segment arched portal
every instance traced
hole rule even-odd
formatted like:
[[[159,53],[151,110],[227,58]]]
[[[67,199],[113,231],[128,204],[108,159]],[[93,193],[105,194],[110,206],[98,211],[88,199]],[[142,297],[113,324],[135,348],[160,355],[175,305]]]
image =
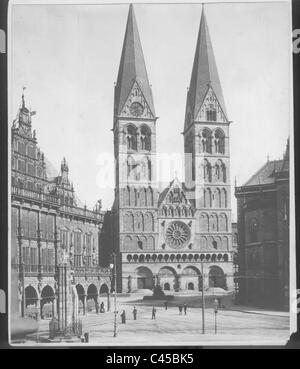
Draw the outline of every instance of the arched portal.
[[[136,277],[137,289],[152,289],[153,287],[153,274],[149,268],[145,267],[138,267],[136,270]]]
[[[100,313],[105,311],[102,310],[101,312],[101,304],[103,309],[103,303],[102,305],[103,300],[101,299],[106,298],[107,298],[107,311],[110,311],[110,303],[109,288],[105,283],[100,286],[99,294],[100,298]]]
[[[160,283],[160,285],[164,287],[165,284],[169,284],[170,288],[170,290],[178,290],[178,283],[176,271],[171,267],[165,266],[160,269],[158,274]]]
[[[226,287],[226,277],[222,269],[223,268],[221,268],[217,266],[211,266],[209,270],[209,287],[221,288],[225,289]]]
[[[25,299],[26,313],[25,311],[26,316],[32,317],[33,318],[37,318],[39,312],[37,307],[38,297],[37,293],[34,287],[30,286],[27,286],[25,289]]]
[[[41,299],[40,306],[41,312],[40,312],[42,320],[46,317],[50,317],[54,316],[55,312],[54,302],[55,298],[55,294],[53,289],[51,286],[47,285],[42,289],[41,295]]]
[[[181,276],[182,282],[182,289],[193,290],[195,290],[200,291],[202,287],[202,277],[200,272],[199,269],[193,266],[186,266],[188,267],[184,268]]]
[[[79,314],[82,309],[83,313],[84,315],[85,313],[85,292],[84,288],[81,284],[77,284],[76,287],[78,298],[78,304]]]
[[[88,311],[91,311],[96,310],[96,307],[98,295],[97,287],[93,284],[91,284],[88,286],[87,293],[87,305]]]

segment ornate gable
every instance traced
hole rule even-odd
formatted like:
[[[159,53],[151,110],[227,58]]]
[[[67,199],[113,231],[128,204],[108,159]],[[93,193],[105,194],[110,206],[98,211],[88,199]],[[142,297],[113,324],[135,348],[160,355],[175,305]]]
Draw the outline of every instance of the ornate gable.
[[[196,118],[196,121],[205,121],[210,120],[212,119],[207,119],[207,111],[215,111],[216,113],[216,119],[214,119],[214,121],[227,123],[227,119],[225,115],[219,102],[212,88],[213,87],[209,87],[203,102],[199,111]]]
[[[154,117],[141,89],[137,81],[135,81],[127,99],[121,111],[121,116],[129,117],[154,119]]]
[[[190,202],[187,200],[186,195],[182,187],[182,185],[178,180],[176,177],[171,183],[168,189],[165,189],[168,191],[163,191],[162,196],[160,200],[160,208],[164,205],[175,205],[173,206],[180,205],[185,205],[189,206]]]

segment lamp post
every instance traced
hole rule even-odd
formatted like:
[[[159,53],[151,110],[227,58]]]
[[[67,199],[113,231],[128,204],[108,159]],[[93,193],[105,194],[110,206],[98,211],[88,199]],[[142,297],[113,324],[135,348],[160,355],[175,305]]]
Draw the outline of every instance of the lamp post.
[[[214,300],[214,306],[215,322],[215,334],[217,334],[217,320],[218,306],[218,304],[219,306],[218,301],[216,297]]]
[[[203,266],[203,262],[201,262],[201,266],[202,282],[202,334],[205,334],[205,306],[204,289],[204,279]]]
[[[114,335],[112,336],[117,337],[117,308],[116,291],[117,286],[116,275],[116,255],[114,252],[112,255],[113,263],[110,264],[110,268],[113,272],[114,284]]]

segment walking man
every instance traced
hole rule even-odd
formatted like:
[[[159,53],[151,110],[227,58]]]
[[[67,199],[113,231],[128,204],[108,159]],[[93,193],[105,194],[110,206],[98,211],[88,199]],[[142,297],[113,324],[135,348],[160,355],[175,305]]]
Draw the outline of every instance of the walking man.
[[[136,307],[134,307],[133,312],[133,317],[135,321],[137,317],[137,311]]]
[[[187,312],[187,304],[184,304],[183,306],[184,312],[185,316]]]
[[[123,310],[121,314],[121,323],[124,324],[126,323],[126,317],[125,310]]]
[[[169,309],[168,308],[168,302],[166,301],[164,302],[165,310]]]
[[[156,318],[156,309],[153,305],[152,312],[152,320],[155,320]]]
[[[182,305],[179,305],[179,315],[182,315]]]

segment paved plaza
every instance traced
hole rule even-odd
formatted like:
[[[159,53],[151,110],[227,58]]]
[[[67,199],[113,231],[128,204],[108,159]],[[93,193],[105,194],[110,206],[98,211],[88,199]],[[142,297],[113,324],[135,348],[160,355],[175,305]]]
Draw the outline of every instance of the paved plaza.
[[[215,334],[215,317],[213,308],[205,308],[205,335],[202,334],[202,312],[200,307],[189,307],[186,314],[179,315],[178,306],[169,306],[166,311],[162,302],[156,302],[156,319],[152,321],[152,302],[119,297],[117,308],[119,313],[117,319],[117,337],[113,337],[114,316],[113,311],[99,314],[92,312],[80,316],[83,324],[83,332],[89,332],[89,345],[120,345],[124,346],[147,345],[153,346],[160,345],[185,345],[226,344],[230,343],[237,344],[270,345],[285,344],[289,336],[289,318],[288,313],[259,310],[235,306],[229,309],[219,309],[217,316],[217,334]],[[40,325],[40,333],[46,332],[49,321],[43,320]],[[126,324],[121,324],[120,314],[123,308],[126,312]],[[137,309],[137,320],[133,319],[132,309],[135,305]]]

